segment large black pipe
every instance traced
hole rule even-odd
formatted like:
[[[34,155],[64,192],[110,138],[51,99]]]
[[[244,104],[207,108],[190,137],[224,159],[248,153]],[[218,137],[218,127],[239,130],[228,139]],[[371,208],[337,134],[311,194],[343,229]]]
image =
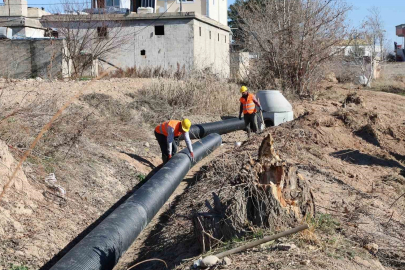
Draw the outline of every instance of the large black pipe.
[[[177,154],[168,162],[150,179],[121,205],[96,227],[52,267],[51,270],[91,270],[112,269],[121,257],[168,199],[194,164],[208,155],[222,143],[221,135],[216,134],[212,134],[193,144],[195,161],[191,160],[187,149],[182,150]]]
[[[244,130],[245,126],[244,120],[240,120],[237,118],[231,118],[233,119],[229,119],[221,121],[194,125],[191,126],[189,134],[191,139],[198,139],[203,138],[211,134],[215,133],[220,134],[224,134],[239,130]]]

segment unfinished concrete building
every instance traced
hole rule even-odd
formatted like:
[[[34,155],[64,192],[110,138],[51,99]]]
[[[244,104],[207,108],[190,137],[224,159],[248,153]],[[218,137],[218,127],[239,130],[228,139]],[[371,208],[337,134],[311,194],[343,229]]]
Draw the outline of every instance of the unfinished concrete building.
[[[84,33],[87,27],[97,28],[96,34],[102,39],[108,40],[113,39],[119,40],[120,46],[112,52],[102,57],[101,63],[104,63],[104,69],[110,66],[124,69],[129,68],[159,68],[175,71],[179,67],[187,71],[208,69],[222,77],[228,78],[230,73],[229,54],[229,27],[209,18],[193,12],[188,13],[142,14],[99,14],[77,15],[73,18]],[[41,22],[45,27],[60,28],[72,21],[72,15],[51,15],[43,16]]]
[[[0,38],[42,38],[46,36],[47,29],[40,23],[39,19],[44,15],[49,15],[50,13],[40,8],[28,7],[27,0],[8,0],[4,2],[4,6],[0,6]]]

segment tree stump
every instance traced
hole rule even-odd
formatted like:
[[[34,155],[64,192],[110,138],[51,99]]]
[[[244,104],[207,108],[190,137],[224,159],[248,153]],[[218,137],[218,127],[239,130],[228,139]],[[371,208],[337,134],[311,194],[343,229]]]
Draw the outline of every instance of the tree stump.
[[[297,172],[297,168],[280,158],[274,148],[272,135],[268,134],[261,143],[257,160],[245,160],[238,175],[238,183],[244,183],[236,188],[235,192],[231,192],[231,197],[220,198],[214,194],[214,207],[210,206],[207,200],[206,204],[208,211],[197,213],[194,217],[194,230],[203,251],[209,250],[220,242],[224,242],[240,236],[249,231],[249,227],[255,226],[275,230],[287,227],[293,227],[307,216],[313,216],[315,211],[314,199],[308,182]]]

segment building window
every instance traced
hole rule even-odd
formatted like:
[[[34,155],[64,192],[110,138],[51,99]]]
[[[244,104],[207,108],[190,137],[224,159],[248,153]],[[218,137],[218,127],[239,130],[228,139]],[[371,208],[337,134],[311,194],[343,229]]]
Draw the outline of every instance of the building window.
[[[211,39],[211,31],[209,31],[209,39]]]
[[[200,26],[199,28],[199,36],[201,36],[202,35],[201,28]]]
[[[105,3],[106,1],[106,6],[109,7],[119,7],[120,5],[120,0],[106,0]]]
[[[163,25],[161,26],[155,26],[155,35],[164,35],[164,27]]]
[[[225,40],[225,44],[226,42],[226,35],[224,36]]]
[[[193,3],[196,1],[194,0],[182,0],[182,3],[185,4]],[[180,2],[180,0],[177,0],[178,5]]]
[[[97,27],[97,34],[99,38],[107,38],[108,36],[108,32],[107,27]]]
[[[220,36],[218,32],[218,41],[220,41]]]
[[[141,50],[140,54],[141,52],[141,56],[145,56],[146,55],[146,51],[145,50]]]

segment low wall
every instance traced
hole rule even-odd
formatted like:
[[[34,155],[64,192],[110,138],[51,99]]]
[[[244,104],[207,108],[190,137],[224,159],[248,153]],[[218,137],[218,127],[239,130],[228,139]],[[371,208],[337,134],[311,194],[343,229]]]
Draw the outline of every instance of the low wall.
[[[11,40],[5,39],[7,40],[0,40],[0,77],[13,78],[33,78],[38,77],[51,79],[63,77],[63,71],[64,67],[63,62],[63,39],[35,39]]]

